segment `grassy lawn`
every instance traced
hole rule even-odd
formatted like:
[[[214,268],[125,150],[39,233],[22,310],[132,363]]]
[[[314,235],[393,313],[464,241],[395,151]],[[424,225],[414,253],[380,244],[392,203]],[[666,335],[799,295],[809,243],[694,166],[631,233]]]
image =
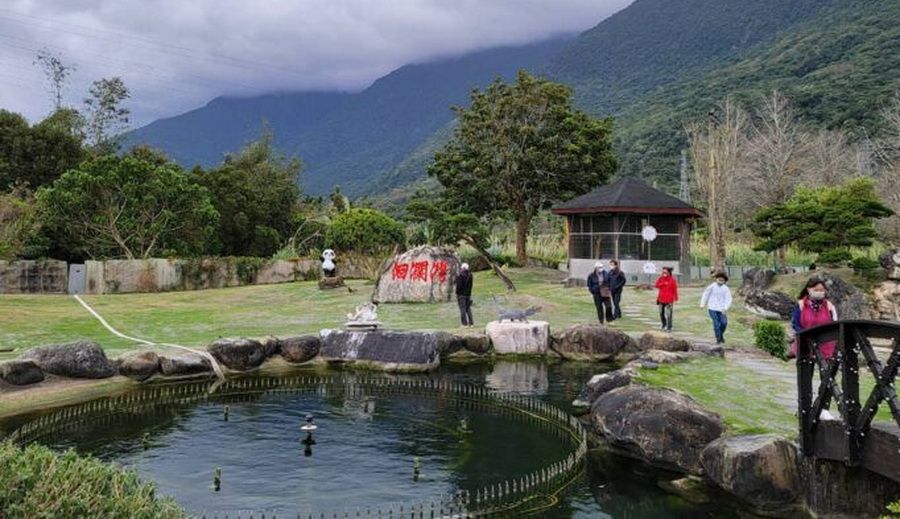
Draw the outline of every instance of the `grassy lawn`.
[[[89,296],[84,298],[114,327],[125,334],[154,341],[202,347],[218,337],[307,334],[342,326],[345,314],[370,298],[373,283],[353,280],[349,284],[353,290],[320,291],[314,282],[183,292]],[[775,402],[775,395],[783,395],[793,389],[784,378],[774,378],[722,359],[705,359],[683,364],[662,366],[657,370],[644,370],[641,376],[649,384],[675,388],[689,394],[706,407],[721,414],[733,433],[777,432],[795,436],[796,419],[783,403]],[[112,357],[139,345],[110,334],[73,298],[66,296],[6,296],[0,297],[0,347],[16,347],[13,353],[0,353],[0,360],[12,358],[31,347],[84,339],[98,341]],[[496,317],[492,298],[496,295],[506,306],[542,306],[539,318],[549,321],[553,329],[596,320],[596,313],[586,288],[565,288],[562,273],[545,269],[513,269],[508,273],[520,290],[508,297],[502,284],[490,273],[476,273],[474,315],[480,326]],[[459,330],[456,303],[432,305],[417,304],[381,305],[378,315],[389,329]],[[613,326],[634,335],[656,328],[658,316],[654,292],[628,288],[623,297],[623,310],[627,315]],[[708,339],[713,335],[706,310],[699,308],[701,285],[681,288],[681,300],[675,310],[675,333]],[[728,345],[752,345],[752,316],[737,303],[730,313]],[[867,395],[871,384],[866,376],[861,389]],[[890,419],[884,409],[878,419]],[[790,373],[792,365],[784,364],[784,369]]]
[[[368,281],[350,281],[350,290],[320,291],[314,282],[183,292],[86,296],[85,300],[122,333],[156,342],[172,342],[190,346],[202,346],[219,337],[278,335],[317,333],[320,329],[342,326],[345,314],[370,297],[373,286]],[[0,359],[16,356],[30,347],[83,339],[96,340],[112,355],[136,347],[134,343],[110,334],[71,297],[63,296],[0,296],[0,347],[16,347],[16,353],[0,353]],[[562,274],[551,270],[515,269],[509,273],[519,290],[508,298],[500,281],[488,273],[476,273],[474,314],[477,323],[483,324],[495,318],[494,294],[507,306],[542,306],[539,319],[548,320],[553,328],[594,321],[596,316],[591,298],[585,288],[567,288],[562,285]],[[434,305],[410,304],[380,306],[379,315],[386,327],[398,329],[454,330],[458,329],[458,312],[455,303]],[[638,334],[654,327],[657,319],[655,292],[627,289],[623,297],[623,310],[633,309],[649,322],[626,316],[614,325],[627,332]],[[687,287],[682,290],[682,303],[676,306],[676,330],[703,337],[712,335],[707,313],[698,307],[700,287]],[[751,344],[753,334],[745,323],[750,316],[737,307],[732,314],[728,337],[734,344]]]

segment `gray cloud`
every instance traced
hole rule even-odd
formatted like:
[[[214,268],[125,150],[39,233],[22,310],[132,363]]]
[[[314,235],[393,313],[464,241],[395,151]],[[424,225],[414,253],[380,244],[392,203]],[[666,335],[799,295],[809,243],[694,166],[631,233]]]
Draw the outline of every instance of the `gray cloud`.
[[[42,118],[51,107],[46,83],[39,69],[32,64],[37,50],[45,47],[60,54],[65,61],[77,67],[66,95],[67,104],[79,105],[91,81],[100,77],[121,76],[133,92],[129,104],[137,124],[191,109],[218,95],[251,95],[284,90],[359,90],[398,66],[500,45],[519,44],[587,29],[633,0],[267,0],[8,0],[0,6],[0,107],[23,113],[33,121]]]

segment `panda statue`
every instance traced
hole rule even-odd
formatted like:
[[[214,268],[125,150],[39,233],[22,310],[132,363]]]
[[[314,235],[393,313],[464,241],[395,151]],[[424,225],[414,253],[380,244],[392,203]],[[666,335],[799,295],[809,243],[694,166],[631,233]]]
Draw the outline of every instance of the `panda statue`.
[[[325,249],[321,255],[323,260],[322,264],[322,268],[325,276],[330,278],[335,277],[336,273],[336,266],[333,260],[335,259],[336,255],[333,249]]]

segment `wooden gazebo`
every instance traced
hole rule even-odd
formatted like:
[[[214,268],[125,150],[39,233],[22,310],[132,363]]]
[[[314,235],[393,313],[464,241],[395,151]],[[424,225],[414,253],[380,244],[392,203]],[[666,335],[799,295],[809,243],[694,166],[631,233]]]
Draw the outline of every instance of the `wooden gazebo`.
[[[664,266],[672,267],[680,277],[688,277],[690,272],[690,236],[693,220],[701,215],[697,209],[677,198],[652,187],[639,179],[626,177],[554,207],[551,212],[566,218],[566,234],[568,242],[568,269],[570,281],[579,282],[585,279],[597,260],[618,259],[624,272],[634,281],[649,268],[659,271]]]

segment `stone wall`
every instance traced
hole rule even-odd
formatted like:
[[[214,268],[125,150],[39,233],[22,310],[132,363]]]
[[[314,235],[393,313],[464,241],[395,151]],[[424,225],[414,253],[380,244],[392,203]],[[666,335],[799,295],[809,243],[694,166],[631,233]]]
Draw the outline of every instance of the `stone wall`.
[[[57,260],[23,260],[19,261],[0,261],[0,294],[28,294],[51,293],[64,294],[67,290],[68,272],[66,262]]]
[[[305,259],[283,260],[266,260],[258,258],[201,258],[197,259],[165,259],[86,261],[86,273],[85,294],[154,292],[207,289],[259,284],[271,284],[318,279],[321,267],[321,261]]]

